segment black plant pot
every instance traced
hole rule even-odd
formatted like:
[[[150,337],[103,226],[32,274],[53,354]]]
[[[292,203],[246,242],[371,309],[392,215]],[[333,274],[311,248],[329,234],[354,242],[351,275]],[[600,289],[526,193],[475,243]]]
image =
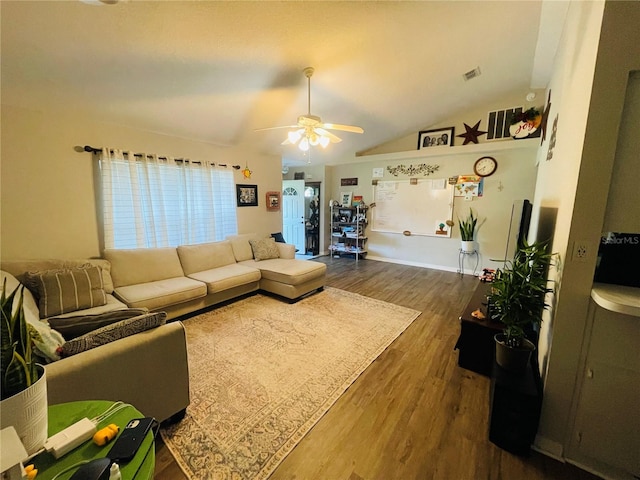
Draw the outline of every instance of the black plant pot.
[[[525,338],[522,339],[522,346],[517,348],[506,345],[506,335],[501,333],[495,335],[494,338],[496,345],[496,361],[499,366],[508,371],[516,373],[522,373],[526,372],[527,366],[530,360],[531,353],[535,350],[535,346],[532,342]]]

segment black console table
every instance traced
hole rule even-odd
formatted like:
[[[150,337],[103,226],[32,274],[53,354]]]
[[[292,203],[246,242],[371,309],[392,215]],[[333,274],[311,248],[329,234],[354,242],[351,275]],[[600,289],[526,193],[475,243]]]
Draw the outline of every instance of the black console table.
[[[525,373],[515,374],[503,369],[495,363],[495,345],[494,334],[502,332],[502,323],[489,320],[487,313],[487,296],[490,292],[491,283],[479,283],[473,295],[460,317],[461,332],[455,347],[459,351],[458,366],[491,378],[490,402],[489,437],[491,442],[505,450],[518,455],[528,454],[537,432],[542,400],[542,388],[535,353]],[[478,309],[486,316],[481,321],[470,314]]]
[[[534,361],[529,364],[525,373],[513,373],[503,369],[494,362],[491,376],[489,438],[491,442],[505,450],[518,455],[524,455],[528,454],[537,432],[542,402],[542,387],[538,371]]]
[[[495,354],[495,346],[494,335],[502,331],[502,324],[489,320],[487,312],[487,296],[490,292],[491,284],[479,282],[474,294],[459,318],[461,323],[461,332],[454,349],[459,349],[458,366],[490,377]],[[477,319],[471,315],[478,308],[485,316],[484,320]]]

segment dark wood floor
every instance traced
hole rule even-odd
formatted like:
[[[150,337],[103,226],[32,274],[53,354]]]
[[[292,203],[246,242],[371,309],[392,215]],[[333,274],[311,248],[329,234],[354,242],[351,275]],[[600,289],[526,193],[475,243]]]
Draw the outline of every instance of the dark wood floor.
[[[561,463],[534,452],[527,458],[517,457],[496,447],[487,438],[489,379],[457,366],[457,352],[453,348],[459,333],[459,316],[477,284],[477,279],[452,273],[367,260],[356,262],[352,259],[322,257],[316,260],[328,264],[328,285],[418,310],[423,313],[359,378],[285,459],[272,476],[270,480],[385,480],[434,479],[443,480],[512,479],[593,480],[597,478],[572,466]],[[158,436],[155,480],[176,480],[185,478],[168,450]]]

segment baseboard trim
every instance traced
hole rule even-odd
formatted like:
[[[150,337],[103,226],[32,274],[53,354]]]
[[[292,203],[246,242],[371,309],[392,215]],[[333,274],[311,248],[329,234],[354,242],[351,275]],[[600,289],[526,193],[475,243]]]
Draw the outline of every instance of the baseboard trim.
[[[564,463],[567,461],[564,457],[563,445],[561,443],[551,440],[537,434],[532,449],[544,455]]]
[[[366,259],[384,262],[424,268],[427,268],[445,271],[457,273],[458,271],[456,268],[440,265],[417,262],[403,260],[399,260],[382,257],[373,256],[368,253]],[[474,272],[465,270],[465,273],[471,274]]]

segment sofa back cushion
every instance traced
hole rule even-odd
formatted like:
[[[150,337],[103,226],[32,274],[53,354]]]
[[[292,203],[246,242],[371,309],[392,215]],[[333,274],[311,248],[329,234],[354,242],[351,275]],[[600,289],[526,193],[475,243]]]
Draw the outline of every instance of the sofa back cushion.
[[[111,274],[115,287],[133,285],[184,276],[182,268],[176,249],[172,247],[160,248],[120,249],[108,249],[104,251],[104,257],[111,263]]]
[[[225,238],[230,241],[236,261],[239,262],[253,259],[253,252],[249,240],[255,240],[261,238],[255,234],[241,234],[228,236]]]
[[[232,247],[230,242],[226,240],[224,241],[182,246],[177,247],[177,252],[185,275],[189,275],[200,272],[236,263]]]

